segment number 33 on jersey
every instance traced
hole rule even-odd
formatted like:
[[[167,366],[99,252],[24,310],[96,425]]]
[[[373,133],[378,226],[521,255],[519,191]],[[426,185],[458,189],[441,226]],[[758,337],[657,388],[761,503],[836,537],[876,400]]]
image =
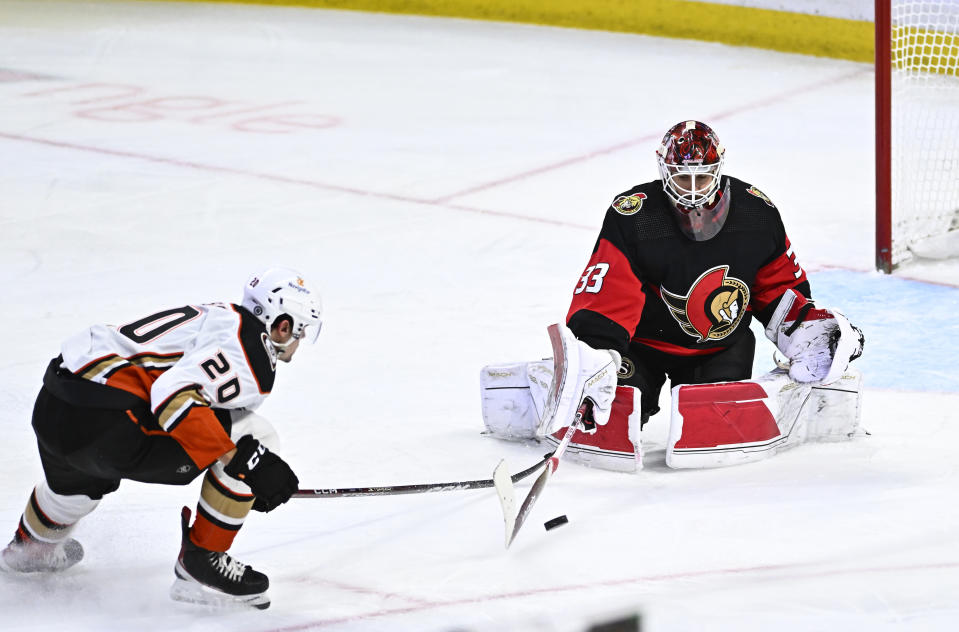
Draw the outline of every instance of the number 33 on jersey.
[[[595,293],[599,293],[602,288],[604,278],[608,272],[610,267],[608,263],[599,262],[586,268],[580,281],[573,294],[580,294],[584,292]]]

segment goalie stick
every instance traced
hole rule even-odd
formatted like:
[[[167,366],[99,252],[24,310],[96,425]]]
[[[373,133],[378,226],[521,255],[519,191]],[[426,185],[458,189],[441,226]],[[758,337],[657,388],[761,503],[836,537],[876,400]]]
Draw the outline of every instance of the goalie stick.
[[[508,549],[527,517],[533,505],[541,494],[551,476],[558,467],[559,461],[577,430],[583,428],[583,419],[592,406],[590,400],[585,400],[580,405],[562,440],[552,455],[548,457],[546,466],[531,488],[519,509],[516,509],[515,492],[504,459],[494,468],[493,479],[503,512],[506,532],[506,548]],[[554,370],[554,378],[548,396],[541,428],[548,429],[554,420],[565,383],[568,366],[566,348],[558,326],[554,324],[547,327],[553,352]]]
[[[480,480],[461,481],[453,482],[381,486],[334,488],[300,489],[293,493],[292,498],[326,498],[395,495],[490,488],[494,486],[494,482],[491,478]],[[504,470],[501,474],[511,484],[528,477],[545,464],[556,452],[546,454],[541,460],[524,470],[511,476]]]

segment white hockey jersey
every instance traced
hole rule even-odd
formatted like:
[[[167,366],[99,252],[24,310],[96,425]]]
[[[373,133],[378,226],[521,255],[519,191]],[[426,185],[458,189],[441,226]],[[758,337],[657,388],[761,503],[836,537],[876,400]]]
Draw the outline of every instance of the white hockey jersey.
[[[135,419],[143,431],[167,433],[178,441],[200,469],[204,468],[235,446],[212,409],[256,409],[273,388],[277,357],[264,325],[250,313],[238,305],[215,303],[178,307],[162,311],[121,326],[95,325],[66,340],[61,347],[63,366],[79,377],[127,391],[148,402],[154,418],[150,420]]]

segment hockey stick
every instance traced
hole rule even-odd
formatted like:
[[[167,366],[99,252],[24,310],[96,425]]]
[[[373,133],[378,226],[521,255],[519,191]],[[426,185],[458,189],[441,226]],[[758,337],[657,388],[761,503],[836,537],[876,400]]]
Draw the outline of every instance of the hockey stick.
[[[493,478],[503,511],[506,530],[506,548],[508,549],[530,512],[533,505],[541,494],[551,476],[558,468],[559,460],[565,451],[576,431],[583,428],[583,416],[588,412],[591,403],[587,399],[580,407],[562,440],[552,455],[547,457],[548,463],[531,488],[517,512],[515,505],[515,494],[513,484],[506,469],[505,461],[501,461],[494,470]]]
[[[300,489],[293,493],[292,498],[326,498],[368,496],[396,495],[459,490],[480,489],[494,487],[494,482],[491,478],[481,480],[461,481],[455,482],[365,487]],[[504,470],[500,475],[505,477],[512,484],[529,476],[545,464],[556,452],[552,452],[547,454],[539,461],[525,470],[511,476]]]

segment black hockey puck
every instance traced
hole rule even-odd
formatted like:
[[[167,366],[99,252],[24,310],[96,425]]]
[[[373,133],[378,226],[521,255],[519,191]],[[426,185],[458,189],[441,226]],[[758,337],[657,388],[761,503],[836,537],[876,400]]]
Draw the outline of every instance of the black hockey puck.
[[[568,523],[569,521],[566,515],[561,515],[545,522],[544,525],[545,529],[548,531],[553,529],[564,524]]]

